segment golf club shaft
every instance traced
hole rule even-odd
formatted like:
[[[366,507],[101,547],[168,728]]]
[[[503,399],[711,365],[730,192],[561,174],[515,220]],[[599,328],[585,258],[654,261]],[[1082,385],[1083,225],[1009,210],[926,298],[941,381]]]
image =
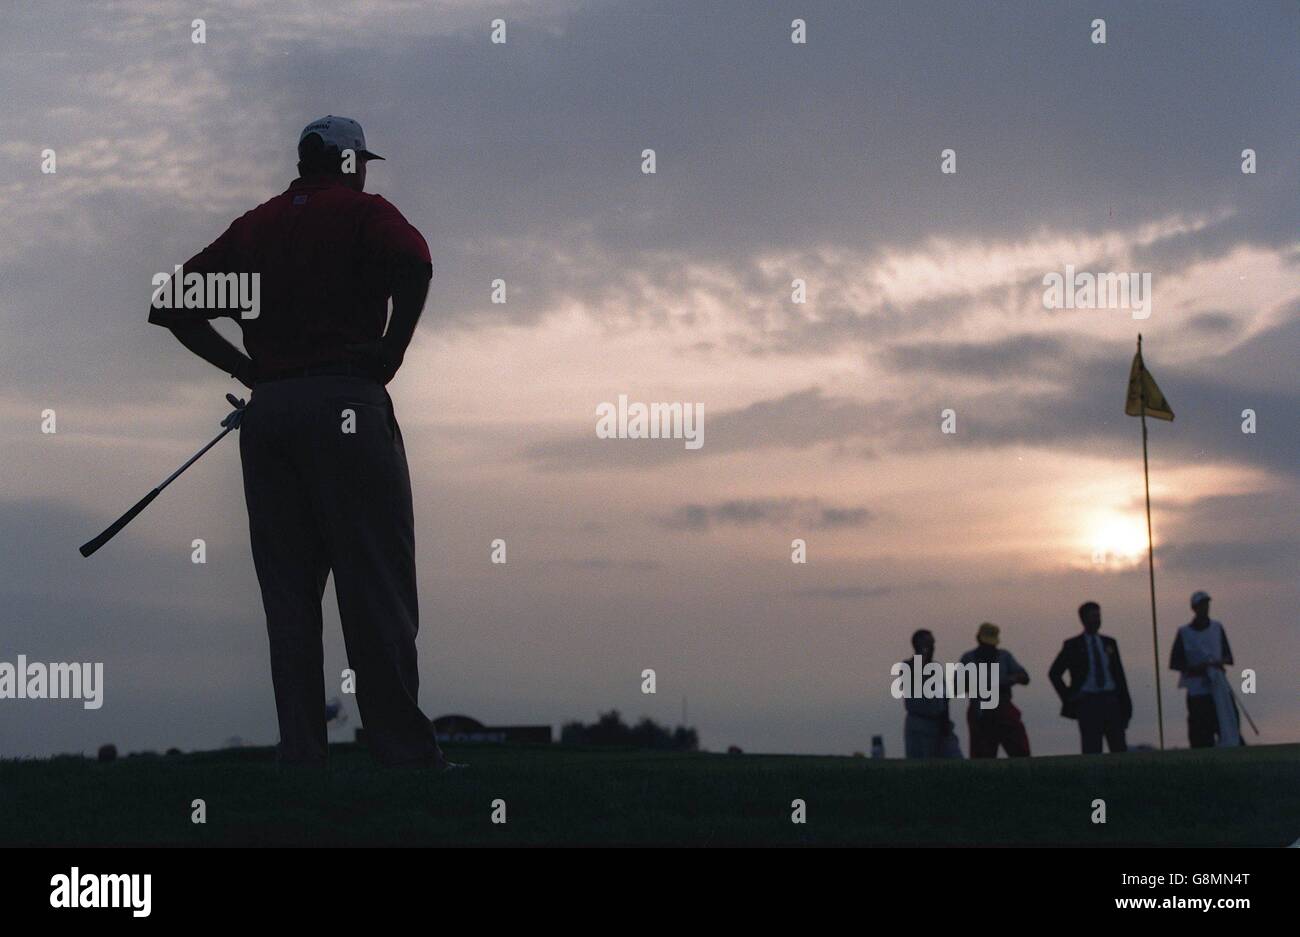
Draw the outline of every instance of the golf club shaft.
[[[1252,718],[1229,683],[1229,689],[1234,701],[1245,717],[1257,736],[1261,734],[1260,733]]]
[[[99,549],[116,535],[151,503],[165,487],[181,474],[225,436],[233,427],[226,428],[175,471],[95,538],[82,545],[78,550],[83,557],[88,557]]]
[[[156,487],[155,492],[159,492],[166,488],[171,482],[186,470],[235,427],[226,427],[220,433]]]

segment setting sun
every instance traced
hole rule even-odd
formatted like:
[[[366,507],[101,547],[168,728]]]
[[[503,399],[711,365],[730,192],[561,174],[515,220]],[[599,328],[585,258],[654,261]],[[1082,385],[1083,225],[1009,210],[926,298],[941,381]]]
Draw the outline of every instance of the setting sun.
[[[1090,542],[1093,564],[1101,566],[1129,566],[1141,560],[1147,546],[1146,531],[1139,518],[1110,514],[1097,519],[1091,526]]]

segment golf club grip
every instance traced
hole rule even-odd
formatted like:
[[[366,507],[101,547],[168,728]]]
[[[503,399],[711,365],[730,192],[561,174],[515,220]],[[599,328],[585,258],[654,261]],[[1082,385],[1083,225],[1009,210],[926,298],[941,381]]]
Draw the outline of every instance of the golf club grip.
[[[83,557],[88,557],[99,549],[110,540],[154,500],[160,492],[161,488],[155,488],[94,539],[81,546],[79,550]]]

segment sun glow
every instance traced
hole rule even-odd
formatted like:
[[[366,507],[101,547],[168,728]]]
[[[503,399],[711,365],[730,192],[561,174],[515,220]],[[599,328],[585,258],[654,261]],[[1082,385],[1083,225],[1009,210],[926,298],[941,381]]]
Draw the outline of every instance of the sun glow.
[[[1142,559],[1147,549],[1147,537],[1145,525],[1139,519],[1123,515],[1108,514],[1096,519],[1091,526],[1089,542],[1092,553],[1092,563],[1097,566],[1120,567],[1132,566]]]

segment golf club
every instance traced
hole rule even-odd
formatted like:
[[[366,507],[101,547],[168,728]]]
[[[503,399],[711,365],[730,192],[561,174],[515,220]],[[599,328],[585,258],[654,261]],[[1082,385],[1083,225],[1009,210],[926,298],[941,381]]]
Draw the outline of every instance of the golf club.
[[[1260,732],[1247,710],[1245,708],[1240,699],[1229,683],[1228,688],[1234,702],[1245,717],[1257,736],[1259,736]]]
[[[220,422],[224,429],[220,433],[120,517],[100,534],[80,547],[79,551],[83,557],[88,557],[101,548],[147,507],[159,494],[165,488],[225,436],[231,431],[239,427],[246,404],[244,400],[227,393],[226,399],[235,409]]]

